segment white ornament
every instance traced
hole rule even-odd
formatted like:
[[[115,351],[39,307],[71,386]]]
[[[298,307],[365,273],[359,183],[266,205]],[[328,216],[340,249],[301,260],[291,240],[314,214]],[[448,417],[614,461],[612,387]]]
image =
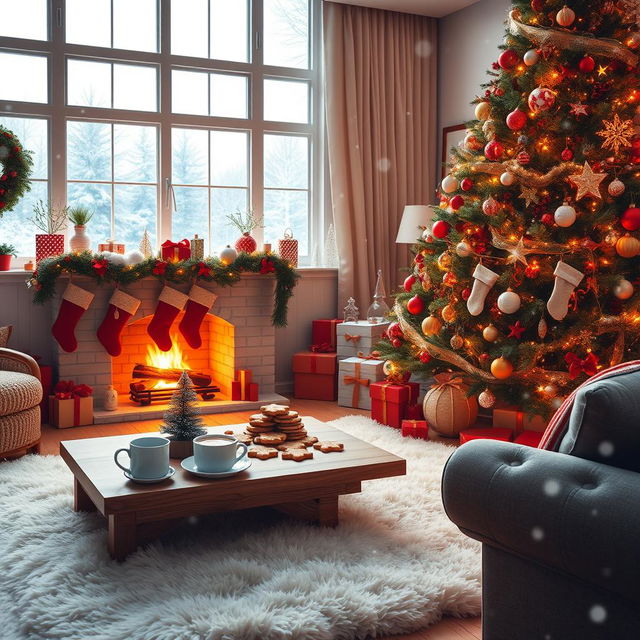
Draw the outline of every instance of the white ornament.
[[[140,263],[144,261],[145,257],[144,257],[143,253],[137,250],[129,251],[125,256],[126,264],[129,265],[135,265]]]
[[[484,201],[482,206],[484,214],[491,216],[497,214],[500,208],[499,204],[494,198],[490,196],[487,200]]]
[[[524,54],[523,59],[524,63],[528,66],[532,66],[536,64],[539,60],[539,54],[535,49],[531,49]]]
[[[449,174],[442,180],[441,186],[443,191],[448,194],[455,192],[459,186],[458,180],[453,176]]]
[[[617,178],[609,184],[608,189],[608,193],[613,197],[617,197],[621,195],[625,192],[626,188],[625,184]]]
[[[515,175],[509,172],[504,172],[500,177],[500,181],[503,186],[511,186],[516,182],[516,178]]]
[[[614,288],[614,295],[618,298],[622,300],[626,300],[630,298],[634,292],[634,288],[631,282],[625,279],[621,279]]]
[[[563,205],[557,208],[554,214],[554,219],[557,225],[561,227],[569,227],[575,222],[576,218],[576,210],[566,202],[564,202]]]
[[[512,314],[517,312],[520,308],[521,304],[521,300],[519,295],[511,290],[502,293],[498,298],[497,303],[498,309],[505,314]]]
[[[485,300],[488,293],[498,279],[499,275],[479,263],[476,267],[473,274],[474,282],[471,294],[467,301],[467,309],[472,316],[477,316],[481,314],[484,308]]]
[[[528,99],[529,108],[535,113],[548,110],[555,103],[556,93],[547,87],[538,87],[531,92]]]
[[[468,257],[472,252],[471,246],[467,243],[463,241],[457,244],[456,249],[456,254],[461,257]]]
[[[574,11],[565,5],[556,15],[556,20],[559,25],[563,27],[568,27],[572,25],[575,20],[576,15]]]
[[[422,233],[422,240],[426,242],[430,242],[431,233],[431,229],[430,228],[426,228]]]
[[[547,303],[547,309],[552,317],[558,321],[564,320],[568,312],[568,304],[575,288],[580,282],[585,275],[566,263],[559,261],[556,265],[554,272],[555,280],[552,294]]]
[[[232,263],[236,260],[237,256],[237,251],[228,244],[220,253],[220,259],[223,264],[228,265]]]

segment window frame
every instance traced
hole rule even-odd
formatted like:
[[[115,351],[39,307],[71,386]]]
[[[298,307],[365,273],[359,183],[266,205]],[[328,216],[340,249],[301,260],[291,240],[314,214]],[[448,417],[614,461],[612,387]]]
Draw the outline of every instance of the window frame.
[[[65,43],[65,0],[48,0],[48,40],[43,41],[0,36],[0,50],[16,53],[44,55],[48,58],[48,103],[11,102],[0,100],[0,112],[12,117],[45,117],[49,122],[48,166],[49,170],[49,196],[53,202],[67,202],[67,175],[66,124],[68,120],[102,121],[117,124],[141,124],[156,125],[159,131],[158,150],[158,182],[157,243],[170,238],[173,203],[171,164],[171,131],[173,127],[213,129],[248,130],[250,147],[248,172],[249,202],[256,215],[262,220],[264,209],[264,134],[284,134],[303,135],[309,138],[309,182],[308,255],[300,259],[300,265],[308,266],[325,230],[322,189],[324,183],[322,74],[321,33],[321,0],[309,0],[309,69],[291,68],[263,65],[263,0],[249,0],[249,63],[174,55],[170,52],[171,40],[171,0],[158,0],[158,53]],[[84,59],[113,63],[155,65],[158,69],[158,110],[154,112],[66,105],[68,58]],[[244,74],[248,77],[248,119],[171,113],[171,72],[173,68],[197,71]],[[264,78],[304,80],[309,83],[309,124],[264,121]],[[254,234],[260,248],[264,242],[263,229],[259,226]]]

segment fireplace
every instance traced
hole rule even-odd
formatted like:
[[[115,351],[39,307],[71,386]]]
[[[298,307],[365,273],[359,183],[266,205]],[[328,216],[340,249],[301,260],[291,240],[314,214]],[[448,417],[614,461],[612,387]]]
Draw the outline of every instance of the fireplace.
[[[222,287],[200,282],[199,286],[209,288],[219,296],[201,325],[202,347],[192,350],[178,331],[181,313],[172,325],[172,339],[179,368],[186,364],[186,368],[211,375],[211,385],[219,388],[214,398],[199,401],[201,413],[252,409],[264,402],[283,402],[287,399],[275,393],[275,330],[271,323],[274,281],[273,277],[256,274],[245,274],[234,287]],[[76,276],[73,283],[96,293],[93,302],[78,324],[75,334],[78,341],[78,350],[69,354],[57,348],[58,377],[88,384],[94,388],[96,423],[160,418],[166,408],[166,400],[143,407],[129,398],[133,369],[136,364],[150,364],[155,345],[146,332],[153,315],[163,283],[152,277],[133,283],[125,288],[126,292],[141,300],[140,308],[121,334],[122,353],[111,359],[97,339],[96,332],[105,315],[113,288],[106,286],[97,286],[92,279]],[[251,369],[254,381],[259,384],[259,402],[231,402],[231,384],[237,369]],[[114,412],[102,411],[102,396],[111,383],[119,393],[119,409]],[[52,308],[53,318],[57,316],[61,293],[66,285],[66,278],[61,276]],[[185,285],[175,287],[187,293],[189,286]]]

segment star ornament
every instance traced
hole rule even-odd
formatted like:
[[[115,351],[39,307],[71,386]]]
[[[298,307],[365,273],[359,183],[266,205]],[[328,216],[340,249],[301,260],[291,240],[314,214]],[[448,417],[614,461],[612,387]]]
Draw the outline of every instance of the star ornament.
[[[536,188],[527,186],[521,186],[521,192],[518,198],[524,200],[527,208],[532,204],[539,204],[539,196]]]
[[[634,135],[634,126],[632,120],[621,120],[617,112],[612,120],[603,120],[604,129],[596,132],[597,135],[603,138],[603,148],[608,149],[612,149],[615,154],[618,154],[620,147],[631,147],[631,139]]]
[[[588,116],[588,105],[580,103],[570,103],[570,108],[571,106],[570,113],[577,117],[582,116],[580,115]]]
[[[582,173],[568,176],[569,181],[577,188],[576,200],[579,200],[587,196],[602,199],[600,191],[600,183],[607,177],[607,173],[594,173],[587,160],[585,161]]]
[[[527,329],[521,325],[520,321],[516,321],[516,323],[512,325],[509,325],[510,332],[507,337],[512,338],[521,339],[523,334]]]

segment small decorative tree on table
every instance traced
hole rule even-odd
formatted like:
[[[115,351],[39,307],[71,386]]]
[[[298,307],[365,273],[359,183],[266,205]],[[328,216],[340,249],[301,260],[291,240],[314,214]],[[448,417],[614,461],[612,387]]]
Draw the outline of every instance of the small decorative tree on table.
[[[206,433],[203,421],[196,410],[197,395],[188,373],[184,371],[179,379],[176,390],[171,399],[169,408],[164,415],[164,422],[161,426],[162,433],[166,434],[170,441],[170,457],[182,459],[193,455],[193,439]]]

